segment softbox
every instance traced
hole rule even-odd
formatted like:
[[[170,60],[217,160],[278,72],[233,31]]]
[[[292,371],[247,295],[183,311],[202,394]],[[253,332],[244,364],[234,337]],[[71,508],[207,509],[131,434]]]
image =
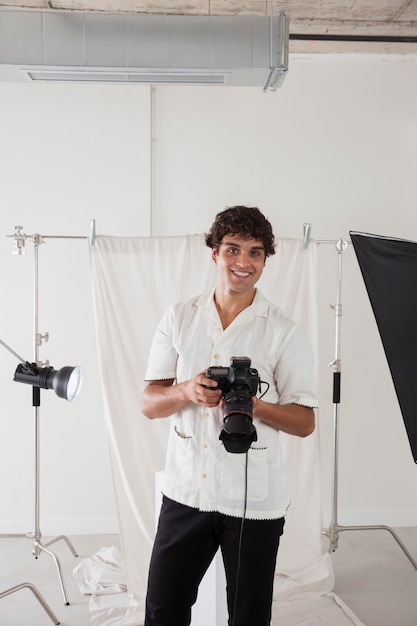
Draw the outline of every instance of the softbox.
[[[351,239],[359,264],[381,338],[402,414],[414,461],[417,462],[417,243],[402,239],[390,238],[366,233],[350,232]]]

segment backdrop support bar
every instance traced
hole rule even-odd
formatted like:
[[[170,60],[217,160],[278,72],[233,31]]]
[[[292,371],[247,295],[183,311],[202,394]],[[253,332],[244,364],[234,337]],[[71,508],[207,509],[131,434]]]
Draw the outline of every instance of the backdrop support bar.
[[[90,245],[94,245],[96,238],[96,232],[95,219],[92,219],[90,225],[90,231],[88,236],[68,235],[53,235],[27,234],[23,232],[23,226],[15,226],[15,231],[13,235],[7,235],[7,237],[13,238],[13,254],[20,255],[25,255],[25,248],[26,240],[31,240],[35,246],[45,243],[44,239],[65,239],[82,240],[84,239],[89,241]]]

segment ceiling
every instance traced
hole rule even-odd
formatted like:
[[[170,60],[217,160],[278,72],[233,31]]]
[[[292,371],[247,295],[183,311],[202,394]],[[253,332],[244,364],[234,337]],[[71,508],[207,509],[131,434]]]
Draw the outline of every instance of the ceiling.
[[[23,2],[16,0],[0,0],[0,10],[30,10],[60,12],[81,12],[191,15],[210,16],[232,16],[241,15],[255,16],[276,15],[281,11],[285,11],[290,20],[290,52],[328,52],[417,53],[417,0],[288,0],[284,2],[277,0],[93,0],[27,0]]]

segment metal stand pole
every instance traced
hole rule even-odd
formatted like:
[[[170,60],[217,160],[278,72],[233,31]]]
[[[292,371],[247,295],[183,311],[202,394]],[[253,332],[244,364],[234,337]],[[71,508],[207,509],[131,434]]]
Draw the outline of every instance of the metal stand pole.
[[[339,453],[339,412],[341,385],[341,361],[340,357],[342,308],[341,299],[342,271],[342,256],[348,245],[347,241],[342,239],[336,242],[336,250],[338,253],[338,273],[336,303],[334,307],[336,321],[335,326],[335,358],[329,365],[334,367],[333,382],[333,476],[332,492],[333,490],[331,520],[329,528],[323,530],[323,534],[330,539],[329,551],[333,552],[338,548],[339,533],[343,531],[366,530],[385,530],[390,532],[413,566],[417,571],[417,562],[410,553],[396,533],[391,527],[383,525],[357,526],[341,526],[338,522],[338,475]]]
[[[52,558],[55,564],[65,605],[70,605],[68,598],[59,560],[55,554],[46,547],[59,540],[64,540],[75,558],[78,556],[70,540],[64,535],[59,536],[45,544],[41,543],[42,536],[40,528],[40,428],[39,419],[40,397],[40,388],[33,386],[34,437],[34,459],[35,463],[34,472],[34,531],[26,534],[0,534],[0,538],[9,538],[24,537],[32,539],[32,553],[36,560],[43,551]],[[39,364],[39,347],[44,339],[48,340],[48,334],[40,335],[38,328],[38,249],[39,243],[42,243],[42,238],[38,235],[33,235],[34,251],[34,362]]]

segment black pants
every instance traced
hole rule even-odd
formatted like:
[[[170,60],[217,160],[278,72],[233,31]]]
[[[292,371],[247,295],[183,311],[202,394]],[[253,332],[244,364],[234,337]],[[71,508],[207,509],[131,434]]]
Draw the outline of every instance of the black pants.
[[[228,626],[270,626],[274,574],[280,537],[283,532],[284,518],[276,520],[244,520],[241,549],[239,557],[239,540],[243,520],[217,513],[205,513],[172,501],[164,496],[150,565],[146,606],[145,626],[189,626],[191,619],[191,608],[197,598],[198,586],[220,546],[225,569],[227,586],[227,599],[229,615]]]

